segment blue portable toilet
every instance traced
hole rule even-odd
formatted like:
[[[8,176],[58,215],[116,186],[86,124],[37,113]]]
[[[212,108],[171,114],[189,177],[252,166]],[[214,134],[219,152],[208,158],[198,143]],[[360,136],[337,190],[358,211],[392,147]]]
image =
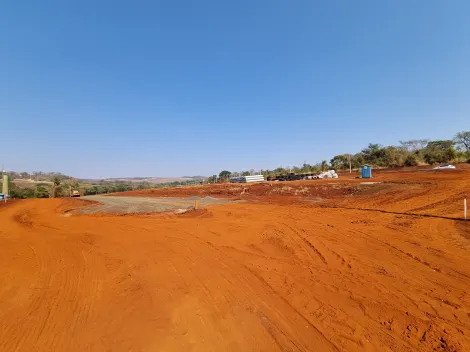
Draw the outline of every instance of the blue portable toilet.
[[[372,178],[372,167],[369,165],[362,165],[362,178]]]

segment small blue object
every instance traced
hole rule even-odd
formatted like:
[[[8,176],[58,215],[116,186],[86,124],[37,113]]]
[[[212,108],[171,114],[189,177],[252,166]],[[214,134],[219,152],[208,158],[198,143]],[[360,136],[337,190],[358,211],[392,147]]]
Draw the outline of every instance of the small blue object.
[[[0,200],[4,200],[5,198],[4,194],[0,194]]]
[[[362,165],[362,178],[372,178],[372,167],[369,165]]]

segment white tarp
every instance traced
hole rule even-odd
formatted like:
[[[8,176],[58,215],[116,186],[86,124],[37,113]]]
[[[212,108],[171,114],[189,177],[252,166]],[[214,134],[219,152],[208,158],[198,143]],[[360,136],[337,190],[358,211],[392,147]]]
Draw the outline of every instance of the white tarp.
[[[329,178],[338,178],[338,176],[335,170],[330,170],[325,172],[324,172],[318,175],[318,176],[320,179]]]

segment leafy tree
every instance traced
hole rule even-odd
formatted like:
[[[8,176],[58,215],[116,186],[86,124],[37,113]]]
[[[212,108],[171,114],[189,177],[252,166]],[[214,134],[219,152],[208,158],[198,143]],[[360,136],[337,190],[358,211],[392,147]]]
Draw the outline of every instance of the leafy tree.
[[[444,154],[445,162],[449,162],[456,158],[456,151],[452,146],[444,151]]]
[[[275,169],[274,172],[275,174],[280,175],[284,175],[288,173],[286,169],[281,167],[279,167]]]
[[[35,196],[35,190],[32,188],[25,188],[22,193],[22,197],[23,199],[30,198],[34,198]]]
[[[37,186],[35,192],[35,197],[38,198],[49,198],[49,189],[43,186]]]
[[[274,176],[275,174],[273,170],[260,170],[260,172],[263,176],[267,177],[270,176]],[[232,176],[237,176],[233,174],[232,174]]]
[[[421,149],[425,148],[429,141],[428,139],[415,139],[413,140],[403,141],[399,141],[402,147],[403,148],[410,152],[414,152]]]
[[[302,172],[300,167],[295,166],[291,169],[291,173],[292,172],[296,174],[298,174]]]
[[[470,131],[464,131],[460,132],[455,135],[454,142],[462,149],[468,151],[470,151]]]
[[[12,183],[9,183],[9,196],[12,198],[21,199],[30,198],[34,198],[35,196],[35,192],[33,188],[25,187],[20,187],[14,183],[10,182]]]
[[[441,140],[437,141],[433,141],[429,142],[425,149],[423,151],[423,155],[424,159],[428,164],[443,163],[448,162],[452,160],[456,157],[456,152],[453,146],[454,142],[450,140]]]
[[[313,172],[315,168],[314,166],[304,162],[304,163],[301,168],[301,172],[304,173],[308,173]]]
[[[57,190],[61,183],[61,178],[57,175],[58,176],[54,176],[52,180],[53,183],[52,188],[52,198],[55,198],[57,193]]]
[[[129,185],[122,184],[118,184],[117,187],[116,191],[119,192],[124,192],[129,190],[130,189]],[[107,193],[108,190],[107,187],[103,187],[101,188],[103,191],[99,193]]]
[[[330,161],[332,169],[338,170],[342,170],[349,169],[349,156],[346,154],[341,154],[343,155],[338,155],[332,158]]]
[[[394,146],[391,146],[384,148],[384,153],[383,162],[385,166],[392,167],[396,167],[403,166],[406,158],[408,154],[408,152],[402,148],[392,147]]]
[[[361,152],[361,154],[365,162],[376,166],[386,166],[386,163],[384,159],[386,154],[385,150],[380,144],[376,144],[370,143],[368,147],[363,149]]]
[[[19,199],[23,198],[22,190],[18,186],[13,183],[9,182],[9,194],[10,198],[14,198]],[[0,192],[2,192],[2,188],[0,188]],[[3,186],[3,183],[2,184]]]
[[[365,162],[365,161],[361,153],[356,153],[358,154],[353,155],[352,160],[352,167],[355,168],[360,168]]]
[[[215,183],[217,179],[217,177],[218,176],[214,175],[207,178],[207,183]]]
[[[443,149],[441,150],[447,149],[453,146],[454,145],[454,141],[450,140],[437,140],[435,141],[429,141],[426,147],[426,149],[436,148],[437,149]]]
[[[55,186],[55,197],[66,197],[70,196],[70,192],[69,185],[67,184],[62,184],[58,186]]]
[[[230,178],[231,176],[231,172],[226,170],[224,170],[219,173],[219,178],[223,180],[226,180]]]

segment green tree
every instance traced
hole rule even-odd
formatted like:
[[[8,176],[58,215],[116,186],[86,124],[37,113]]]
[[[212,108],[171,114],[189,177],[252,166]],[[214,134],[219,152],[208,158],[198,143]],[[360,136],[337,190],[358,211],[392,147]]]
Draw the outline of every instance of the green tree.
[[[383,159],[384,166],[391,167],[398,167],[403,166],[407,157],[409,153],[408,151],[402,148],[392,147],[394,146],[390,146],[385,148],[384,149],[384,155],[382,161]]]
[[[35,197],[38,198],[49,198],[49,189],[46,187],[38,185],[36,188],[35,193]]]
[[[450,140],[441,140],[437,141],[433,141],[429,142],[425,149],[423,151],[423,155],[424,159],[428,164],[443,163],[448,162],[452,160],[456,157],[456,151],[453,147],[454,142]]]
[[[428,139],[413,139],[415,140],[399,141],[399,144],[400,142],[402,148],[405,149],[410,152],[415,152],[424,148],[425,148],[429,141]]]
[[[302,173],[301,172],[301,168],[296,166],[293,166],[291,172],[292,172],[296,174]]]
[[[269,176],[273,176],[274,174],[275,173],[271,170],[262,170],[264,169],[260,170],[260,172],[263,176],[267,177]]]
[[[466,151],[458,150],[457,152],[456,150],[454,161],[457,162],[466,162],[468,158],[470,155],[470,153]]]
[[[333,157],[330,161],[332,169],[338,170],[342,170],[349,169],[349,156],[345,154],[340,154],[342,155],[337,155]]]
[[[217,178],[217,177],[218,176],[214,175],[207,178],[207,183],[210,183],[211,184],[216,182]]]
[[[376,144],[370,143],[367,148],[364,148],[361,152],[361,154],[365,162],[376,166],[386,166],[386,163],[384,159],[386,154],[385,150],[380,144]]]
[[[15,184],[13,183],[9,183],[9,194],[10,198],[20,199],[23,198],[23,194],[22,189]],[[0,188],[0,193],[2,192],[2,188]]]
[[[365,162],[365,161],[361,153],[357,153],[352,156],[352,168],[360,168]]]
[[[52,183],[52,198],[55,198],[58,192],[57,192],[59,185],[60,187],[61,182],[61,178],[57,175],[52,178],[53,185]]]
[[[304,163],[301,168],[301,172],[304,173],[310,173],[314,171],[314,166],[304,162]]]
[[[35,196],[35,190],[32,188],[25,188],[23,192],[23,198],[34,198]]]
[[[131,186],[124,184],[120,184],[115,188],[117,188],[116,191],[119,192],[124,192],[130,190]],[[108,190],[106,186],[102,187],[102,193],[107,193]]]
[[[279,167],[275,169],[274,172],[277,175],[284,175],[288,173],[286,169],[281,167]]]
[[[219,178],[222,180],[228,180],[231,176],[231,172],[226,170],[224,170],[219,173]]]

